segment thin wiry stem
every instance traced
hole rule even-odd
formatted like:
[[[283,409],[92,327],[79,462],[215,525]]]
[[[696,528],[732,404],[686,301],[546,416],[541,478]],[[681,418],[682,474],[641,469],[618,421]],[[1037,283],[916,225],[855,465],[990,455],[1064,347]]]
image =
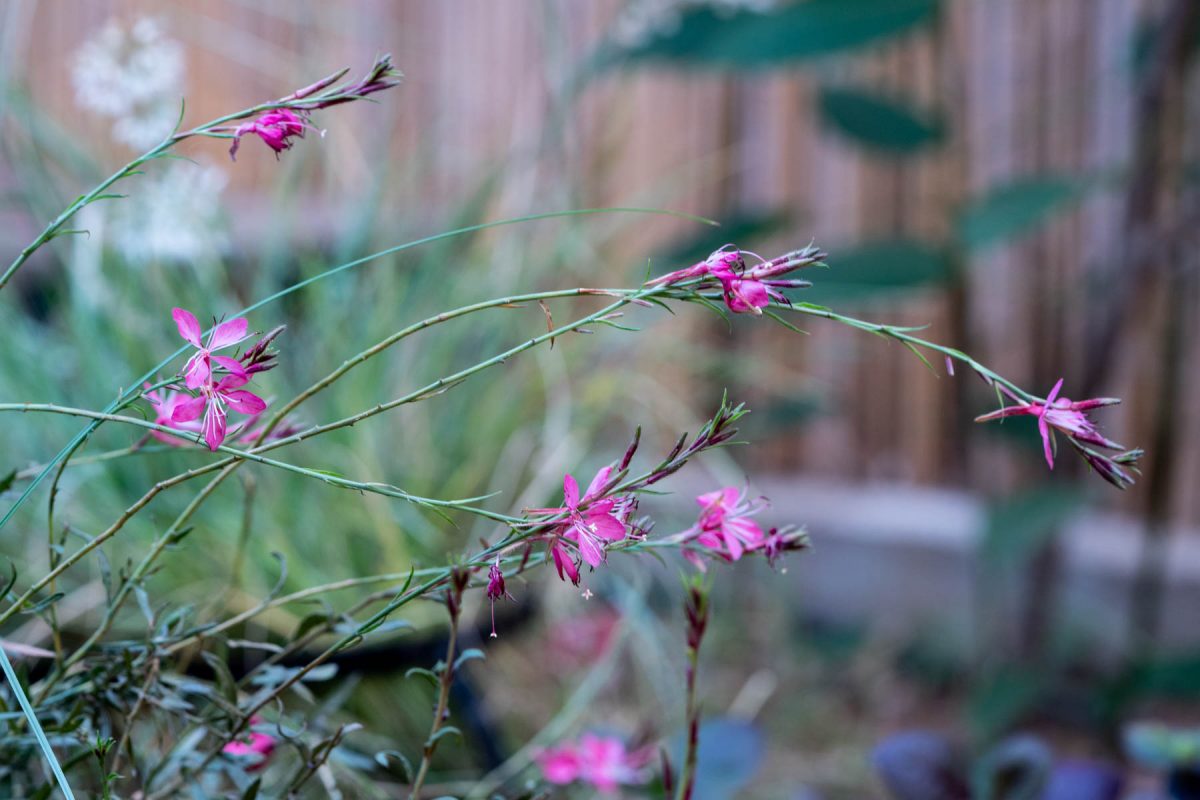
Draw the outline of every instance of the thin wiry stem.
[[[247,314],[321,281],[387,256],[413,248],[488,229],[549,219],[609,213],[638,213],[668,215],[715,226],[715,221],[696,216],[668,210],[628,207],[605,207],[541,213],[471,225],[414,240],[382,250],[336,266],[294,284],[234,313],[233,317]],[[9,522],[54,467],[73,453],[76,447],[102,424],[103,420],[94,420],[77,433],[36,475],[0,519],[0,530]],[[140,396],[142,384],[150,380],[188,350],[188,346],[183,345],[141,376],[130,383],[131,388],[120,393],[116,399],[103,409],[107,414],[118,411]]]

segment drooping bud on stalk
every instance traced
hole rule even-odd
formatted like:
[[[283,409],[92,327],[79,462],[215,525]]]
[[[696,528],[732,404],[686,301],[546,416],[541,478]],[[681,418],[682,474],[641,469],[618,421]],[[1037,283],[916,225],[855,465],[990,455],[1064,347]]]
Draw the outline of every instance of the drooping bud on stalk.
[[[495,562],[489,568],[486,593],[491,605],[491,613],[492,627],[491,638],[497,638],[494,610],[496,599],[506,598],[510,600],[516,600],[506,590],[504,578],[500,568],[500,558],[498,555]]]

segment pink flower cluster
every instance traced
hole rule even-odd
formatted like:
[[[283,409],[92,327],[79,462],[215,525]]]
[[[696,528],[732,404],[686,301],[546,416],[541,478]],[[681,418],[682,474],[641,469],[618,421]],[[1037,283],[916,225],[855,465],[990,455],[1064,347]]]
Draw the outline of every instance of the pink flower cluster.
[[[803,532],[773,528],[766,533],[751,517],[767,506],[765,498],[748,499],[745,493],[732,486],[697,496],[696,501],[701,508],[697,522],[677,537],[685,544],[693,543],[701,546],[707,554],[728,562],[736,561],[749,552],[762,552],[772,564],[785,552],[808,546]],[[699,551],[684,547],[684,556],[703,572],[706,566]]]
[[[217,450],[228,436],[228,410],[248,415],[251,419],[239,429],[239,438],[247,438],[251,426],[267,407],[262,398],[243,388],[255,373],[274,367],[274,354],[267,351],[267,345],[281,329],[273,331],[237,358],[215,354],[247,339],[247,320],[238,318],[216,325],[206,341],[202,341],[202,331],[196,316],[181,308],[175,308],[172,313],[180,336],[197,349],[183,368],[184,385],[195,395],[171,391],[146,393],[155,410],[157,423],[185,431],[198,432],[211,450]],[[152,434],[162,442],[173,438],[160,430]]]
[[[236,127],[216,127],[213,132],[232,133],[230,156],[235,160],[242,136],[250,134],[256,135],[278,156],[293,145],[292,138],[303,138],[305,130],[318,130],[308,122],[311,111],[358,100],[398,85],[402,74],[392,66],[389,54],[376,59],[370,72],[355,83],[334,87],[335,83],[347,73],[345,69],[299,90],[277,101],[281,107],[272,109],[251,120]]]
[[[713,279],[719,284],[726,307],[734,313],[750,313],[758,315],[773,301],[790,306],[790,301],[780,290],[787,288],[802,288],[811,286],[810,281],[780,277],[801,267],[818,264],[824,254],[812,247],[788,253],[769,261],[756,254],[726,245],[701,262],[650,281],[648,285],[672,285],[686,280],[701,279],[700,288],[704,288],[706,280]],[[747,266],[745,256],[750,256],[760,262],[753,266]]]
[[[275,738],[268,734],[252,730],[247,734],[239,739],[225,745],[221,750],[225,754],[246,760],[246,771],[256,771],[264,767],[275,748],[277,743]],[[265,722],[258,716],[251,719],[251,725],[261,725]]]
[[[580,781],[590,784],[599,791],[608,793],[615,792],[621,785],[634,785],[644,783],[645,779],[642,769],[648,761],[649,753],[645,751],[630,752],[619,738],[585,734],[575,743],[569,742],[542,751],[536,758],[546,780],[554,784],[565,785]]]
[[[600,470],[593,479],[584,494],[580,496],[578,482],[569,474],[564,477],[564,505],[560,507],[527,509],[529,513],[541,515],[564,515],[564,520],[550,536],[550,556],[562,580],[570,579],[577,586],[580,581],[580,562],[584,562],[595,569],[606,560],[607,545],[626,538],[629,519],[636,505],[631,497],[605,497],[610,490],[614,468],[610,466]]]
[[[978,417],[977,423],[1018,416],[1031,416],[1036,418],[1043,445],[1044,456],[1049,466],[1053,470],[1056,445],[1055,432],[1062,433],[1103,479],[1122,489],[1135,482],[1125,467],[1134,468],[1142,450],[1127,450],[1121,445],[1104,437],[1086,413],[1091,410],[1120,403],[1119,399],[1106,397],[1075,401],[1059,396],[1064,380],[1060,379],[1043,402],[1025,402],[1001,384],[997,384],[1002,392],[1018,403]],[[1122,451],[1114,455],[1098,452],[1095,447],[1112,451]]]
[[[242,136],[249,134],[257,135],[277,156],[283,151],[291,148],[293,138],[302,138],[306,129],[315,129],[307,120],[306,116],[302,116],[305,112],[297,113],[287,109],[281,108],[266,113],[257,118],[239,126],[233,132],[233,140],[229,151],[231,159],[235,160]]]

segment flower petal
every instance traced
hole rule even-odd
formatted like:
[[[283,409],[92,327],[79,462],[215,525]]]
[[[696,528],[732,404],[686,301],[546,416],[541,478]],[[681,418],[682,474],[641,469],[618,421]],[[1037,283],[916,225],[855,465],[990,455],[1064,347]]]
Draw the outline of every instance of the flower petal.
[[[265,410],[266,404],[264,400],[251,392],[244,390],[239,390],[228,392],[222,392],[221,397],[228,406],[237,412],[250,415],[258,414]]]
[[[239,317],[220,324],[213,330],[206,349],[213,351],[230,346],[246,338],[248,324],[246,319]]]
[[[244,366],[236,359],[225,356],[212,356],[212,360],[224,367],[230,374],[249,379],[248,374]]]
[[[191,389],[198,389],[209,381],[211,377],[211,366],[207,352],[202,351],[193,355],[185,365],[184,371],[185,385]]]
[[[611,466],[606,466],[599,471],[593,479],[584,495],[585,500],[590,499],[600,494],[609,480],[613,470]]]
[[[626,526],[613,515],[606,513],[590,513],[587,518],[587,522],[593,527],[593,532],[595,536],[611,541],[618,541],[624,539],[626,535]]]
[[[203,422],[203,437],[210,450],[216,451],[224,441],[226,432],[226,413],[219,403],[214,402],[209,404],[206,410]]]
[[[578,505],[580,500],[578,482],[569,474],[564,476],[563,486],[564,490],[565,506],[569,509],[575,509]]]
[[[204,410],[207,400],[203,395],[198,395],[177,403],[172,413],[171,421],[177,423],[182,423],[192,421],[200,417]]]
[[[202,347],[200,338],[201,330],[198,320],[192,313],[184,309],[176,307],[172,311],[172,316],[176,323],[179,335],[189,343],[198,348]]]

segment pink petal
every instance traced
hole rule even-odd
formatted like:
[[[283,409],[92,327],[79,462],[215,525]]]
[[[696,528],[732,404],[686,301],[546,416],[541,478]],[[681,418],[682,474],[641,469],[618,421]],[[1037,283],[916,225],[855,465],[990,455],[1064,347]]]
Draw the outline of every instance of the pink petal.
[[[579,490],[577,482],[572,475],[568,474],[564,476],[563,486],[564,490],[565,505],[569,509],[575,509],[579,503]]]
[[[724,527],[738,538],[742,542],[750,546],[758,545],[764,540],[765,535],[759,525],[752,520],[744,517],[726,520]]]
[[[251,415],[258,414],[265,410],[266,404],[264,400],[251,392],[243,390],[221,393],[222,398],[229,407],[240,413]]]
[[[565,550],[565,549],[560,543],[556,542],[551,548],[551,555],[561,580],[566,580],[568,577],[574,585],[579,585],[579,573],[574,561]]]
[[[735,561],[739,560],[744,551],[742,544],[734,533],[726,528],[722,528],[721,534],[731,559]]]
[[[213,351],[235,344],[245,338],[248,324],[246,318],[235,318],[217,326],[211,335],[207,346],[208,350]]]
[[[615,517],[609,514],[589,514],[587,518],[588,523],[594,527],[593,533],[597,536],[610,541],[618,541],[624,539],[626,535],[626,526]]]
[[[194,346],[198,348],[202,346],[200,337],[201,329],[197,319],[193,314],[184,309],[176,307],[172,311],[172,316],[176,323],[179,335]]]
[[[218,403],[214,402],[208,405],[203,422],[203,436],[206,443],[212,451],[216,451],[224,441],[227,423],[225,412]]]
[[[182,401],[176,404],[171,416],[171,421],[177,423],[183,423],[195,420],[203,413],[207,400],[202,394]]]
[[[207,353],[202,351],[192,356],[185,366],[184,371],[185,385],[191,389],[196,389],[207,383],[211,377],[211,367]]]
[[[224,367],[228,370],[231,375],[235,375],[248,379],[248,374],[244,366],[236,359],[225,356],[212,356],[212,360]]]
[[[587,532],[574,529],[575,536],[571,537],[576,540],[579,546],[580,553],[584,561],[592,567],[597,567],[604,562],[605,558],[603,549],[600,546],[595,537],[591,536]]]
[[[1043,441],[1045,458],[1050,468],[1054,469],[1053,451],[1049,426],[1045,414],[1039,415],[1038,428]]]
[[[250,377],[248,373],[243,372],[242,374],[235,374],[227,375],[218,382],[214,388],[218,393],[223,394],[232,390],[237,389],[249,383]]]
[[[1052,407],[1065,379],[1060,378],[1054,386],[1046,399],[1045,405],[1048,407]]]
[[[608,482],[613,470],[610,465],[601,469],[592,480],[584,496],[584,499],[590,499],[598,495]]]

